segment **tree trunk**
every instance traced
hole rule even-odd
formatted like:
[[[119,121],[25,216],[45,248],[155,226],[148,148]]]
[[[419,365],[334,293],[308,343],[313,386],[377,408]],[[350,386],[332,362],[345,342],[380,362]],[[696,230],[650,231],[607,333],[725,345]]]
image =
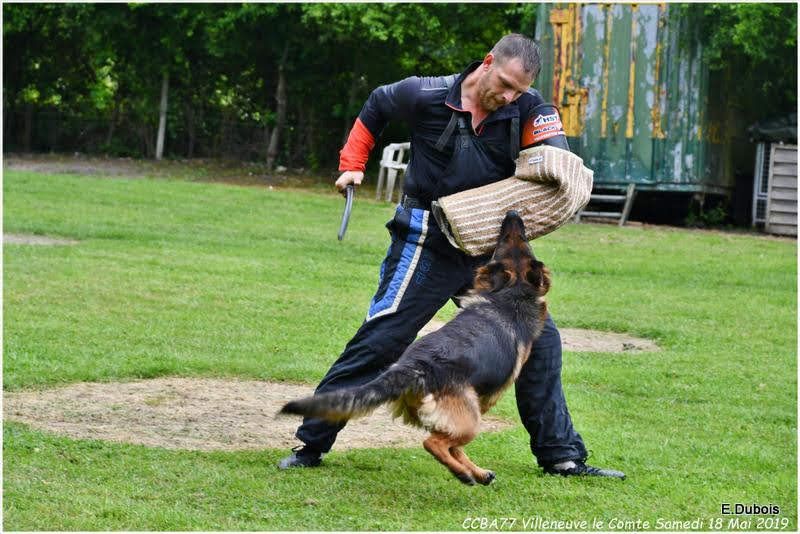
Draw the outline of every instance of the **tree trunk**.
[[[264,157],[265,161],[268,159],[268,154],[271,134],[272,130],[268,124],[264,126],[263,147],[265,147]]]
[[[16,122],[16,109],[9,106],[4,101],[3,116],[4,120],[3,121],[3,138],[8,140],[13,145],[16,140],[15,132]]]
[[[9,95],[8,91],[3,91],[2,97],[3,133],[3,139],[8,140],[8,145],[13,146],[15,140],[13,134],[15,124],[14,117],[16,108],[9,103],[14,101]]]
[[[117,93],[115,97],[114,108],[113,108],[109,126],[105,141],[106,151],[110,146],[115,130],[119,115],[120,103],[120,99]]]
[[[295,133],[295,141],[292,146],[290,161],[291,166],[296,167],[298,166],[305,167],[306,163],[304,154],[307,155],[307,141],[306,137],[307,127],[308,108],[302,105],[296,108],[297,117]]]
[[[144,149],[145,158],[154,157],[155,153],[155,147],[153,141],[153,134],[152,127],[145,123],[141,123],[138,128],[143,145]]]
[[[191,159],[193,155],[196,138],[196,116],[193,105],[190,102],[186,107],[187,133],[188,137],[187,152],[187,158]]]
[[[310,166],[313,171],[317,171],[319,167],[320,156],[317,152],[317,147],[315,135],[315,131],[316,115],[312,106],[308,110],[308,114],[306,134],[307,155],[305,159],[308,166]]]
[[[219,115],[219,119],[217,128],[216,133],[213,139],[211,150],[212,157],[217,157],[220,153],[223,140],[223,136],[225,135],[226,123],[226,119],[228,112],[226,106]]]
[[[289,46],[287,42],[283,51],[278,70],[278,83],[276,93],[277,109],[275,126],[272,130],[267,155],[266,165],[269,170],[273,169],[278,152],[280,135],[285,125],[286,119],[287,98],[286,93],[286,75],[285,77],[286,63],[288,58]]]
[[[33,116],[33,104],[27,103],[25,107],[24,123],[23,142],[23,152],[31,152],[32,144]]]
[[[155,160],[161,160],[163,155],[164,141],[166,124],[167,104],[169,77],[169,73],[165,71],[163,77],[161,93],[159,126],[157,138]]]

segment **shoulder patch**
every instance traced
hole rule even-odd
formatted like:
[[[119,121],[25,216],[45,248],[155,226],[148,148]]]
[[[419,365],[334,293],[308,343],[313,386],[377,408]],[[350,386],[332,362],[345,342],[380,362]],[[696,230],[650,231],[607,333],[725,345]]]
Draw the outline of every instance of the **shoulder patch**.
[[[565,135],[562,122],[558,110],[553,106],[547,106],[547,108],[535,113],[524,122],[522,134],[522,147],[528,147],[552,137],[559,135]]]

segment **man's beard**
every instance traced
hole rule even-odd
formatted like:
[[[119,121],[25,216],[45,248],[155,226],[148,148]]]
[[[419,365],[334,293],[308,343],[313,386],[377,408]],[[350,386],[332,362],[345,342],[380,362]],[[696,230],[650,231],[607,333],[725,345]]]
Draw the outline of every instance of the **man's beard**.
[[[481,106],[487,111],[492,112],[505,105],[505,99],[500,99],[494,94],[491,91],[488,87],[480,87],[478,96]]]

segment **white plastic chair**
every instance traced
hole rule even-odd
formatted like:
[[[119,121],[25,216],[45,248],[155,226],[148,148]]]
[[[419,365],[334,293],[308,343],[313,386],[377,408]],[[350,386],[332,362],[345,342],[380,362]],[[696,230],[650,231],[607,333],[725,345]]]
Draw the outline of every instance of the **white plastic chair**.
[[[410,153],[410,142],[392,143],[384,147],[381,159],[376,191],[376,199],[380,199],[385,186],[386,197],[385,200],[391,203],[394,192],[396,181],[398,186],[398,201],[402,191],[402,178],[407,167],[405,160],[406,155]],[[401,178],[399,182],[397,180],[398,174]]]

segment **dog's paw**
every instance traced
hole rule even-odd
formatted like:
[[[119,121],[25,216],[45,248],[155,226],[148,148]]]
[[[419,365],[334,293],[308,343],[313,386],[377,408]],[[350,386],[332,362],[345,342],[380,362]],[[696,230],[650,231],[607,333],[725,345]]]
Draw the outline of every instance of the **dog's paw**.
[[[480,480],[480,483],[487,486],[493,482],[495,480],[496,476],[494,472],[492,471],[487,471],[485,476]]]
[[[465,473],[461,473],[457,474],[454,473],[454,474],[458,480],[467,485],[471,486],[476,484],[476,482],[474,478],[469,474]]]

